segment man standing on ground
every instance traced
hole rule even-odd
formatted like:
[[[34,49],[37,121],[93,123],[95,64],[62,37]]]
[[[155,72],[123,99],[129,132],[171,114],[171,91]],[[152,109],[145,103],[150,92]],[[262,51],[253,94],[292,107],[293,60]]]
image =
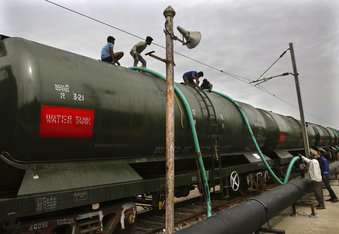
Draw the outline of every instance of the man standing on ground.
[[[130,53],[134,60],[134,62],[133,66],[136,67],[139,61],[142,63],[142,67],[146,67],[146,62],[140,54],[147,46],[147,45],[151,45],[153,38],[149,36],[147,36],[145,41],[141,41],[133,46],[130,52]]]
[[[115,65],[120,65],[119,60],[123,57],[124,53],[120,51],[115,53],[113,51],[115,40],[116,39],[112,36],[108,36],[107,39],[107,44],[102,48],[101,53],[101,60],[105,62],[114,64]]]
[[[320,156],[316,150],[311,149],[311,157],[314,157],[310,159],[309,159],[303,156],[302,155],[303,160],[308,166],[308,172],[307,177],[311,180],[313,192],[314,192],[317,202],[318,200],[318,205],[315,207],[318,209],[325,209],[322,187],[322,179],[320,167],[318,160],[316,159],[320,157]]]
[[[318,160],[319,160],[320,168],[321,168],[322,180],[325,186],[329,193],[330,197],[331,198],[325,201],[338,202],[338,199],[335,193],[331,187],[329,180],[329,163],[325,156],[324,157],[324,153],[327,153],[322,149],[320,149],[320,156]]]

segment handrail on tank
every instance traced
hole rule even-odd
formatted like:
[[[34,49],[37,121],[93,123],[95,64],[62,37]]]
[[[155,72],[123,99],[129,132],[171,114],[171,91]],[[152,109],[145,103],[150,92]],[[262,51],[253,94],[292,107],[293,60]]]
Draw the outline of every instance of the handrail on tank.
[[[212,215],[212,209],[211,204],[210,191],[208,183],[207,175],[202,157],[199,140],[198,137],[195,126],[192,110],[189,103],[187,99],[180,89],[174,84],[174,88],[175,92],[183,104],[185,108],[188,118],[194,142],[195,152],[196,152],[198,156],[198,160],[199,170],[203,181],[204,191],[206,197],[207,211],[207,217],[211,217]],[[143,67],[130,67],[131,70],[144,72],[152,75],[163,80],[166,80],[164,76],[159,73]]]

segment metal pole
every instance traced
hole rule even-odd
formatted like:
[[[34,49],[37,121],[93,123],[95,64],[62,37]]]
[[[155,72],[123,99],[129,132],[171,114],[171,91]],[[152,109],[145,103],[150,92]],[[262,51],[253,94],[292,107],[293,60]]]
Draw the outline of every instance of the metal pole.
[[[166,109],[166,205],[165,224],[166,234],[170,234],[174,233],[174,150],[175,148],[174,137],[174,74],[173,44],[173,38],[172,40],[173,30],[173,17],[176,15],[174,10],[170,5],[164,10],[164,15],[166,19],[165,27],[166,43],[166,82],[167,86]]]
[[[304,116],[302,101],[300,88],[298,76],[297,68],[295,60],[295,56],[293,47],[293,43],[289,43],[289,48],[291,56],[292,63],[293,69],[293,73],[295,80],[296,89],[297,93],[298,101],[300,116],[302,127],[302,132],[306,157],[310,157],[310,152],[308,136]]]

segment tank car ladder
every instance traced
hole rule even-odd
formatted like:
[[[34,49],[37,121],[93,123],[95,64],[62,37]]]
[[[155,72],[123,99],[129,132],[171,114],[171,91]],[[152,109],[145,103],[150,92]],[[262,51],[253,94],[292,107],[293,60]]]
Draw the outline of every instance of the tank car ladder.
[[[223,189],[224,190],[223,182],[221,174],[220,175],[222,165],[221,164],[221,158],[219,158],[218,151],[219,126],[217,117],[215,109],[213,104],[211,100],[205,91],[202,90],[197,86],[192,87],[194,88],[198,95],[197,94],[197,99],[201,108],[202,112],[204,116],[207,116],[207,132],[209,140],[210,147],[213,154],[211,158],[211,182],[213,187],[214,193],[215,191],[215,184],[216,186],[215,179],[216,181],[215,174],[215,163],[218,162],[219,170],[219,174],[218,172],[220,187],[220,191],[224,197]]]

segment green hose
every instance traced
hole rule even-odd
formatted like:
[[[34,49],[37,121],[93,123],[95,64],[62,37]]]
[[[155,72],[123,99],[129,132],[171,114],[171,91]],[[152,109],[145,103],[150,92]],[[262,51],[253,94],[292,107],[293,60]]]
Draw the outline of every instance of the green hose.
[[[207,175],[201,153],[199,140],[197,134],[195,126],[195,122],[193,117],[192,110],[189,103],[187,99],[180,89],[174,84],[174,88],[175,92],[176,93],[183,104],[187,113],[190,126],[194,142],[195,152],[197,153],[198,157],[199,168],[203,183],[207,206],[207,217],[211,217],[212,213],[211,201],[210,194],[209,186],[208,182]],[[136,71],[140,71],[151,74],[152,75],[163,80],[166,80],[164,76],[159,73],[156,72],[146,68],[140,67],[133,67],[129,69],[131,69]]]
[[[291,174],[293,168],[295,164],[299,159],[299,157],[293,157],[288,166],[288,169],[285,176],[284,180],[282,181],[274,172],[267,161],[265,156],[262,152],[257,142],[252,129],[250,125],[247,117],[243,111],[241,107],[236,101],[229,97],[221,93],[214,91],[212,92],[221,96],[229,101],[236,107],[239,112],[241,116],[243,121],[245,124],[253,142],[260,157],[267,169],[275,180],[277,182],[280,184],[284,184],[288,183],[289,178]]]

